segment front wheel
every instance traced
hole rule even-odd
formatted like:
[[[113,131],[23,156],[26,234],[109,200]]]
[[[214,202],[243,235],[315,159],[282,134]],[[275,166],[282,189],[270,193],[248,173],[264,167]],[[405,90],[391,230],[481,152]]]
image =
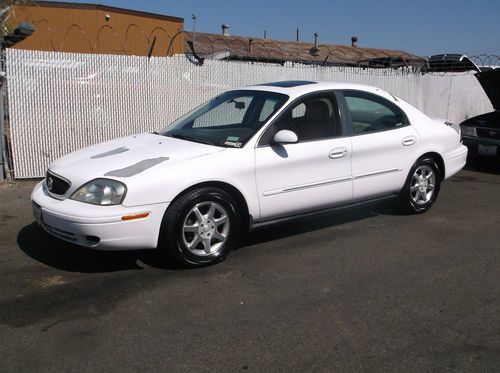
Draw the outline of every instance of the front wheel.
[[[220,188],[206,188],[196,189],[185,194],[175,201],[168,209],[164,217],[160,234],[160,239],[164,242],[161,249],[168,250],[168,253],[183,264],[198,266],[209,265],[222,261],[232,250],[236,244],[240,230],[240,218],[237,205],[231,195]]]
[[[405,210],[412,213],[422,213],[430,209],[437,198],[440,189],[441,175],[439,168],[433,158],[427,157],[419,158],[412,167],[406,180],[405,185],[400,194],[400,201],[403,208]]]

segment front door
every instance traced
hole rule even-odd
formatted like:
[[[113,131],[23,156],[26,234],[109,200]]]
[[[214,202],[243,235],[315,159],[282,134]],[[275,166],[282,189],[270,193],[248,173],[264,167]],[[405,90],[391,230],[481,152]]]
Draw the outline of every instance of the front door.
[[[351,147],[350,139],[342,133],[337,106],[333,95],[329,93],[314,94],[292,104],[267,131],[255,151],[256,178],[261,214],[261,221],[329,207],[350,202],[352,200]],[[298,137],[298,143],[277,144],[272,141],[272,135],[284,128],[293,131]]]

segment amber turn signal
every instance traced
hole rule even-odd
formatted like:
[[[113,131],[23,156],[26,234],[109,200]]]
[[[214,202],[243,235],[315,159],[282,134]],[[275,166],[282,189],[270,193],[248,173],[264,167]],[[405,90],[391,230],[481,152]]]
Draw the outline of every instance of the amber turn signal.
[[[150,213],[149,212],[145,212],[145,213],[136,214],[134,215],[130,215],[122,216],[121,220],[126,221],[131,220],[144,218],[148,217]]]

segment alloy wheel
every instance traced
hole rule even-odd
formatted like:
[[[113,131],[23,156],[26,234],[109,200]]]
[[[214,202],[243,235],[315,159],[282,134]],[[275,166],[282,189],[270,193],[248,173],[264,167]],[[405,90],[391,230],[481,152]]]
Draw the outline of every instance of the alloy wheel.
[[[423,205],[429,202],[432,198],[435,190],[436,182],[436,175],[434,171],[431,166],[425,165],[421,165],[416,168],[411,180],[410,188],[410,192],[411,198],[414,203],[418,205]]]
[[[220,204],[212,201],[197,203],[187,214],[182,226],[182,237],[184,244],[189,252],[198,256],[204,256],[216,254],[227,240],[229,234],[230,224],[227,212]]]

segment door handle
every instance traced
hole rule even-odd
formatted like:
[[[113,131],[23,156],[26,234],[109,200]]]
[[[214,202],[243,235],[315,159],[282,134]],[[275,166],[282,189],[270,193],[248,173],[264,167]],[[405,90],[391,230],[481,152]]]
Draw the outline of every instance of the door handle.
[[[416,137],[414,136],[408,136],[402,139],[402,145],[405,146],[410,146],[415,144],[416,142]]]
[[[329,152],[329,158],[334,159],[342,158],[343,157],[347,155],[347,148],[343,147],[342,148],[338,148],[334,149]]]

